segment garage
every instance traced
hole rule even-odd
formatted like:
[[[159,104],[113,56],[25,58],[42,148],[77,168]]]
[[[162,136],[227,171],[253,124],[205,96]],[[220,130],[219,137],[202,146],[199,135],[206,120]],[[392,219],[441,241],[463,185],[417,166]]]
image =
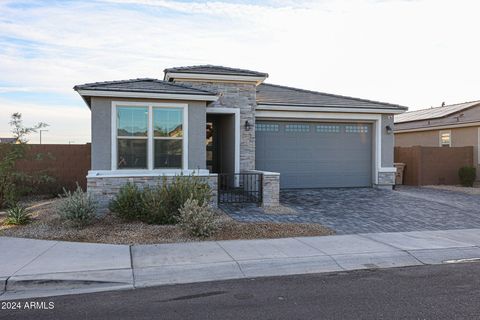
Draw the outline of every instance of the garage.
[[[277,172],[281,173],[280,188],[317,188],[340,187],[372,187],[372,169],[373,165],[372,158],[372,124],[368,123],[303,122],[277,121],[263,121],[257,120],[256,127],[256,168],[260,170]]]

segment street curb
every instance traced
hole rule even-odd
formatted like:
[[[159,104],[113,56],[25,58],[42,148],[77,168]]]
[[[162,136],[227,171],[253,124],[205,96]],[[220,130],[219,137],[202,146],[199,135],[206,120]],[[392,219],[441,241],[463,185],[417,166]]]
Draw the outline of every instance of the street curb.
[[[5,284],[3,295],[0,295],[0,300],[7,300],[16,297],[23,297],[27,298],[43,296],[54,296],[68,294],[87,293],[91,292],[106,291],[122,289],[133,289],[132,269],[99,270],[77,272],[29,275],[20,275],[9,277]]]
[[[23,268],[24,275],[18,271],[11,276],[0,277],[0,300],[10,300],[16,298],[30,298],[118,290],[154,286],[276,276],[296,275],[313,273],[347,272],[365,269],[372,270],[380,270],[420,265],[436,265],[480,261],[480,229],[463,229],[465,230],[409,232],[366,234],[253,240],[210,241],[206,242],[129,246],[128,255],[129,263],[111,264],[109,259],[102,250],[102,255],[96,255],[104,263],[100,265],[90,264],[83,267],[90,270],[63,272],[53,272],[62,268],[43,268],[45,273],[33,274],[41,270],[34,268]],[[68,266],[78,268],[79,259],[70,261]],[[58,256],[56,261],[64,262],[69,256]],[[90,251],[83,251],[85,259],[91,256]],[[88,246],[89,250],[95,250],[96,246]],[[110,265],[113,269],[103,269]],[[47,263],[52,263],[49,256]]]

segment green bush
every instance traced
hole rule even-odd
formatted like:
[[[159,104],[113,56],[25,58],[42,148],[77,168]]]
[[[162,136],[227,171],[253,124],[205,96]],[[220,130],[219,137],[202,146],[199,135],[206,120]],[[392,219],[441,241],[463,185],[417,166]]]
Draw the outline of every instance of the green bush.
[[[218,224],[215,215],[214,211],[209,207],[208,203],[205,203],[201,206],[198,201],[193,199],[188,199],[184,204],[179,210],[179,216],[178,221],[181,228],[190,235],[193,236],[203,238],[208,237],[214,234],[218,229]]]
[[[172,224],[176,222],[175,215],[174,213],[170,211],[168,203],[169,196],[168,195],[168,189],[165,184],[150,188],[148,187],[144,189],[141,195],[141,214],[139,218],[141,221],[153,224]]]
[[[120,188],[119,192],[114,199],[110,202],[109,206],[109,210],[113,212],[118,216],[126,220],[133,220],[140,219],[143,214],[142,211],[142,192],[134,183],[128,183]]]
[[[199,205],[201,206],[210,202],[212,194],[211,193],[211,189],[207,182],[200,178],[196,176],[175,176],[168,187],[169,199],[169,204],[171,211],[178,212],[178,209],[182,207],[187,200],[190,199],[197,200]]]
[[[468,166],[467,166],[460,168],[458,173],[459,175],[460,181],[462,186],[467,187],[473,187],[473,185],[476,179],[476,168]]]
[[[110,210],[119,216],[128,220],[138,220],[154,224],[173,224],[177,221],[180,209],[189,198],[193,199],[197,201],[199,205],[208,204],[211,198],[211,190],[209,185],[199,177],[191,176],[175,176],[169,184],[165,177],[160,185],[153,187],[148,187],[142,190],[129,182],[121,188],[118,194],[111,202],[109,206]]]
[[[96,201],[88,194],[83,191],[80,186],[77,185],[77,189],[73,192],[64,190],[64,194],[60,196],[60,200],[57,206],[57,211],[60,216],[65,220],[78,227],[82,227],[91,223],[95,217],[96,213],[97,205]]]
[[[17,202],[19,195],[16,185],[16,177],[17,173],[15,169],[15,165],[18,160],[24,158],[25,149],[25,145],[18,145],[0,144],[0,208],[7,207],[5,206],[11,205]]]
[[[26,224],[30,221],[30,217],[28,213],[27,212],[25,207],[20,205],[16,203],[10,207],[7,211],[7,216],[5,222],[5,224],[10,225],[22,225]]]

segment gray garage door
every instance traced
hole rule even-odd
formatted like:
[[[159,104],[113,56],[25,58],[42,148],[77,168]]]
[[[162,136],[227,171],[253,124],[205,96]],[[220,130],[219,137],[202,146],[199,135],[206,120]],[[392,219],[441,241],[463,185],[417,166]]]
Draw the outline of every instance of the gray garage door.
[[[357,187],[372,186],[372,124],[358,123],[336,123],[294,122],[256,121],[256,169],[281,173],[281,188],[313,188],[336,187]]]

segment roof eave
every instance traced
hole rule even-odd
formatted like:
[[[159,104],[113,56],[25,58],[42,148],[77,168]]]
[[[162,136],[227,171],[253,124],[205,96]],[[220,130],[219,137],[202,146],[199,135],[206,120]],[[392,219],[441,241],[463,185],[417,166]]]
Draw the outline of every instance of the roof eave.
[[[281,104],[259,103],[256,108],[258,110],[281,111],[286,111],[293,112],[297,111],[318,112],[336,112],[359,113],[369,113],[400,114],[406,111],[403,109],[397,109],[390,107],[385,108],[377,107],[353,107],[334,105],[309,105],[287,104]]]
[[[268,74],[264,76],[239,75],[216,74],[210,73],[195,73],[179,72],[175,72],[165,71],[164,81],[170,81],[174,79],[186,79],[199,81],[202,80],[225,81],[238,82],[252,82],[258,85],[264,82],[268,76]]]
[[[202,101],[208,101],[210,102],[217,101],[219,97],[217,95],[199,94],[175,93],[157,93],[151,92],[129,91],[96,90],[80,89],[77,88],[76,90],[82,97],[87,103],[90,107],[90,104],[84,98],[91,97],[104,97],[127,98],[166,99],[171,100],[179,100]]]

